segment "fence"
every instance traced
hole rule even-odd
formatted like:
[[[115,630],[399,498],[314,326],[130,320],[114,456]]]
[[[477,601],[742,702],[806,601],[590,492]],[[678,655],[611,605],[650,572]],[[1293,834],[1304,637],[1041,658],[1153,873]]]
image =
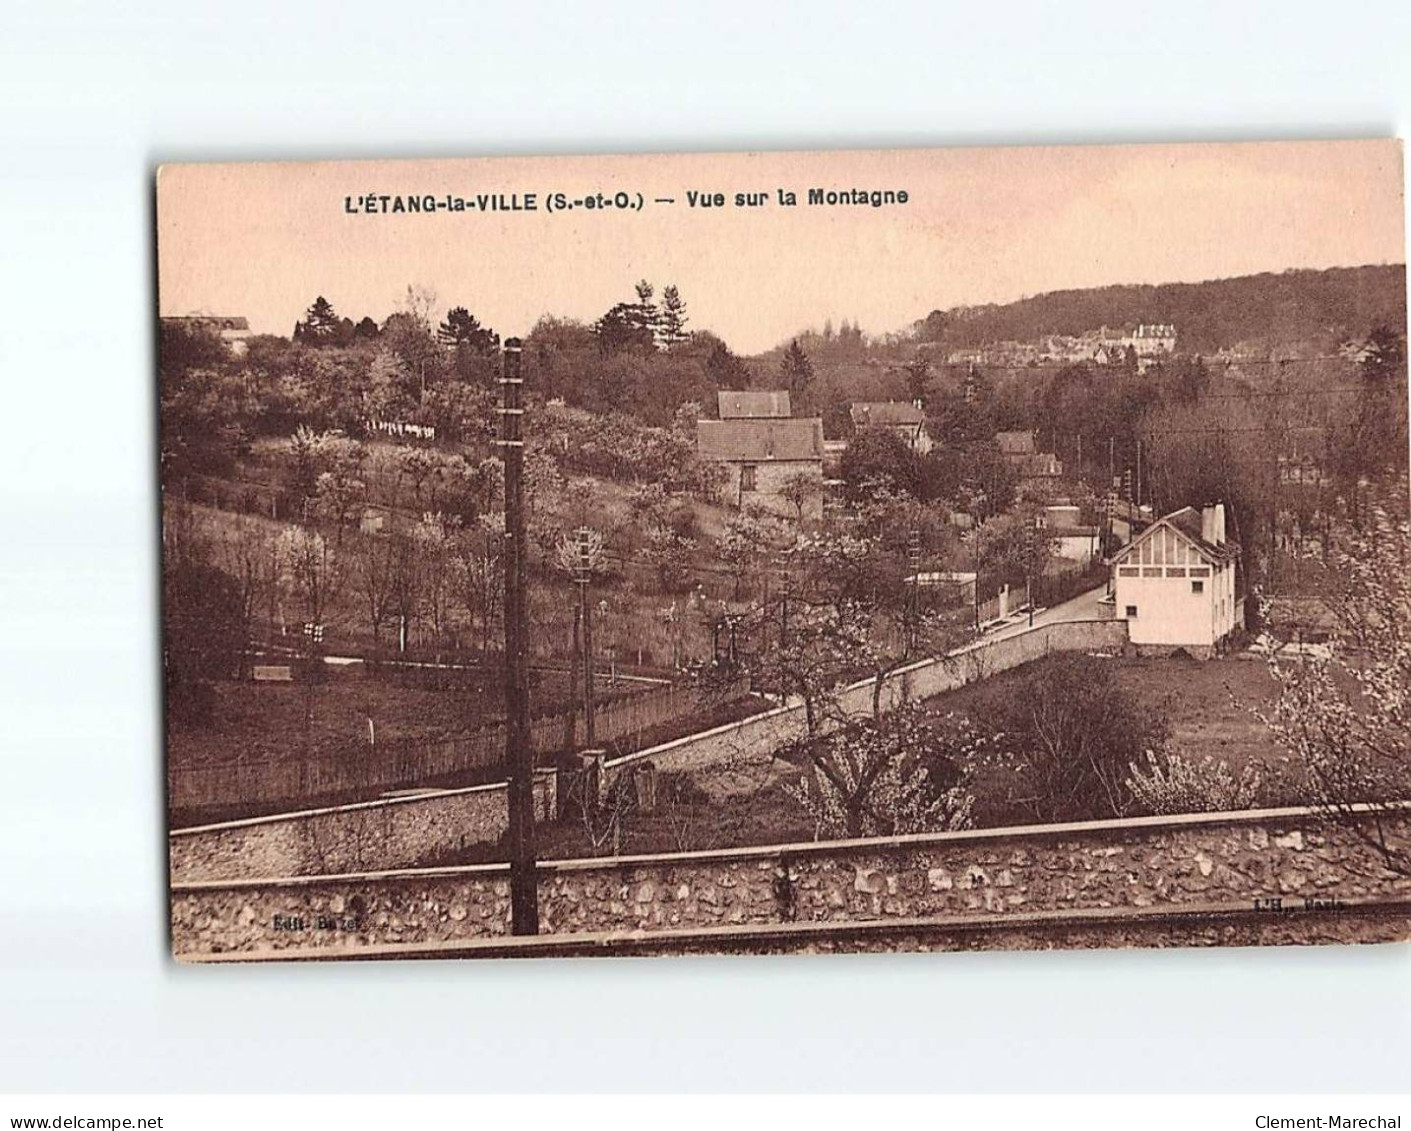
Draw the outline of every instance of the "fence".
[[[231,809],[252,810],[274,806],[359,797],[378,792],[457,778],[464,785],[472,780],[487,781],[502,769],[506,738],[503,723],[436,742],[403,741],[385,742],[329,757],[242,761],[212,765],[168,768],[168,804],[173,812],[186,815]],[[595,710],[595,743],[604,745],[631,740],[647,731],[685,716],[706,705],[695,690],[673,685],[600,703]],[[573,749],[585,737],[581,709],[543,716],[530,724],[530,747],[542,763],[561,751]],[[722,691],[712,701],[732,702],[748,694],[748,686],[742,682]]]
[[[255,515],[275,520],[298,520],[302,510],[301,502],[296,494],[278,486],[250,481],[228,479],[193,473],[182,480],[176,493],[185,501],[231,512]]]

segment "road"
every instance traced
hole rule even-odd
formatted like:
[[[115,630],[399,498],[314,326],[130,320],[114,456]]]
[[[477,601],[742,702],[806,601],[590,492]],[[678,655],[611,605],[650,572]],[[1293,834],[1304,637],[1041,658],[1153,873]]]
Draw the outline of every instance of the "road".
[[[1107,590],[1105,582],[1056,606],[1037,610],[1033,619],[1034,626],[1053,623],[1098,619],[1100,614],[1100,602]],[[1030,626],[1030,621],[1027,613],[1014,613],[1002,624],[982,633],[982,639],[999,639],[1026,631]]]

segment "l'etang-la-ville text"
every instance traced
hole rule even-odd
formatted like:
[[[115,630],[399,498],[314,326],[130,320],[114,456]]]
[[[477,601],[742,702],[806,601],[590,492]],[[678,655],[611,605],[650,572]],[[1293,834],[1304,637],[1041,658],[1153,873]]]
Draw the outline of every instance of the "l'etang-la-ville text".
[[[352,215],[431,214],[439,212],[537,212],[544,208],[546,198],[535,192],[521,193],[487,193],[464,196],[453,195],[368,193],[344,198],[344,213]],[[671,205],[680,202],[693,209],[758,208],[773,204],[783,207],[797,206],[800,202],[799,194],[789,189],[779,188],[772,191],[732,192],[689,190],[680,196],[649,198],[658,205]],[[911,197],[906,189],[833,189],[811,188],[806,190],[803,200],[807,206],[868,206],[874,208],[907,204]],[[562,193],[550,193],[548,210],[553,211],[574,204],[585,207],[630,209],[638,194],[620,193],[613,195],[594,193],[576,199]]]
[[[1260,1115],[1255,1118],[1256,1131],[1347,1131],[1352,1128],[1358,1131],[1377,1131],[1381,1129],[1400,1129],[1402,1125],[1401,1116],[1384,1116],[1358,1117],[1339,1115],[1296,1117],[1279,1117]]]

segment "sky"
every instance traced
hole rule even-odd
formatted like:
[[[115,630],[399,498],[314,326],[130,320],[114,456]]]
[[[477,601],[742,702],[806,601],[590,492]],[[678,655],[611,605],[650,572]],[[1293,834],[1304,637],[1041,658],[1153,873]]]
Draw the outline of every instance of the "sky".
[[[326,296],[341,315],[381,320],[400,306],[409,283],[435,291],[441,312],[462,305],[504,337],[525,334],[543,314],[593,321],[616,302],[631,300],[637,279],[679,287],[693,329],[711,329],[742,354],[758,353],[809,327],[851,320],[872,334],[902,329],[933,309],[1012,300],[1047,291],[1122,283],[1182,282],[1288,269],[1405,262],[1402,149],[1396,140],[1052,147],[163,166],[158,175],[158,292],[162,315],[210,313],[247,316],[254,331],[287,335],[317,294]],[[413,213],[366,212],[358,202],[363,196],[517,194],[521,205],[532,192],[538,210]],[[905,191],[906,204],[810,206],[806,192],[813,189]],[[642,197],[641,209],[547,209],[554,193],[575,201],[597,192]],[[691,207],[689,193],[726,195],[725,207]],[[736,208],[735,193],[767,193],[768,204]],[[798,194],[795,207],[778,202],[780,188]]]

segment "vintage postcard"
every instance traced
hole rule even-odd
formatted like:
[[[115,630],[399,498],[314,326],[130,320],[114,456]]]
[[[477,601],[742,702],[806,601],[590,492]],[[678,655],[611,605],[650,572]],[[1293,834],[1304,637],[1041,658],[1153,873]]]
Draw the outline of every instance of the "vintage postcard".
[[[1353,141],[163,166],[156,180],[165,707],[172,949],[181,961],[774,953],[1404,941],[1411,926],[1411,618],[1403,150],[1396,140]]]

